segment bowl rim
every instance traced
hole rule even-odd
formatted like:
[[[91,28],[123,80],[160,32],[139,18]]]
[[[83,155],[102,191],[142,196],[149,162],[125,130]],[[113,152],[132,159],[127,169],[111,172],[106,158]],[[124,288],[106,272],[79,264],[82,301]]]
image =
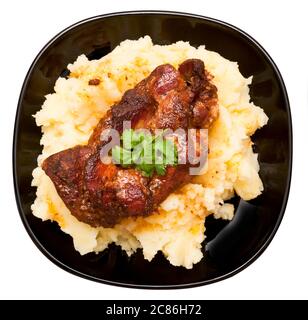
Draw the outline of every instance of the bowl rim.
[[[214,283],[231,277],[243,270],[253,263],[265,250],[269,246],[279,227],[283,218],[285,212],[290,191],[292,172],[293,150],[293,140],[292,119],[290,105],[286,88],[280,72],[274,61],[264,48],[253,38],[248,34],[239,28],[220,20],[197,14],[183,12],[159,10],[135,10],[131,11],[122,11],[98,15],[81,20],[65,28],[48,41],[39,52],[33,61],[24,79],[17,106],[14,126],[12,156],[13,166],[13,180],[15,197],[19,214],[26,230],[32,240],[38,249],[51,261],[56,265],[66,271],[82,278],[105,284],[121,287],[140,289],[179,289],[190,288]],[[283,97],[286,104],[286,108],[288,119],[289,151],[289,163],[287,180],[284,195],[280,212],[274,228],[261,246],[252,257],[233,270],[219,276],[210,279],[183,284],[162,285],[142,284],[135,284],[103,279],[79,271],[65,264],[52,255],[37,238],[27,220],[26,215],[23,211],[21,203],[21,196],[18,189],[16,155],[18,151],[17,148],[17,141],[22,103],[29,80],[38,61],[46,50],[54,44],[59,39],[68,32],[81,25],[90,22],[112,17],[132,15],[147,15],[145,14],[158,15],[168,15],[176,17],[185,17],[205,20],[232,30],[239,34],[254,45],[265,57],[270,64],[276,75],[281,86]]]

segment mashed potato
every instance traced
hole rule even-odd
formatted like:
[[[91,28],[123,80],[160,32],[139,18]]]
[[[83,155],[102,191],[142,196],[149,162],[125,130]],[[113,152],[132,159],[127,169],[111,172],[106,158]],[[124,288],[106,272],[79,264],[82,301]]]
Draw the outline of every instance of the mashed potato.
[[[83,55],[67,67],[71,72],[69,79],[59,78],[55,85],[55,93],[47,95],[41,110],[35,115],[37,125],[42,127],[42,138],[43,152],[38,158],[38,166],[33,172],[33,186],[37,186],[37,198],[32,206],[33,214],[43,220],[52,220],[57,221],[62,230],[72,236],[75,248],[83,255],[90,252],[99,252],[106,249],[113,241],[130,255],[140,247],[146,260],[151,261],[158,251],[162,252],[172,265],[190,268],[202,259],[201,244],[205,238],[204,220],[208,215],[213,214],[215,218],[232,219],[234,212],[233,205],[225,202],[236,194],[246,201],[255,198],[262,192],[263,186],[258,174],[259,168],[257,157],[253,152],[250,137],[256,130],[266,124],[268,119],[263,110],[250,102],[249,90],[248,86],[251,82],[251,78],[246,79],[241,75],[237,63],[229,61],[217,53],[206,50],[204,46],[197,48],[193,47],[187,42],[179,42],[166,46],[153,45],[150,37],[147,36],[136,41],[125,40],[109,54],[101,59],[90,61]],[[195,177],[193,181],[177,192],[170,195],[160,206],[157,213],[147,217],[127,218],[113,228],[94,228],[77,220],[66,207],[58,195],[52,182],[40,167],[43,160],[50,155],[67,148],[86,143],[94,127],[111,105],[118,101],[126,90],[133,87],[159,65],[169,62],[176,67],[184,60],[189,58],[198,58],[204,61],[206,69],[214,76],[213,80],[218,89],[220,116],[209,131],[209,145],[208,168],[205,174]],[[95,78],[101,79],[99,86],[88,86],[88,80]]]

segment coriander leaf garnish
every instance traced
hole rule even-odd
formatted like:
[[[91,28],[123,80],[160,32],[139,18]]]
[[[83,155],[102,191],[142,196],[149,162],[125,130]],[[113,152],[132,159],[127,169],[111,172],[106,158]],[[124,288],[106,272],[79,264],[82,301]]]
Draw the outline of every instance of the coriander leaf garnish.
[[[164,136],[164,131],[155,136],[149,132],[139,130],[127,129],[122,133],[121,140],[121,145],[118,145],[112,148],[112,158],[114,163],[122,166],[123,167],[133,167],[140,171],[145,177],[151,177],[155,172],[159,175],[165,175],[167,165],[176,165],[178,161],[178,155],[176,146],[174,142]]]

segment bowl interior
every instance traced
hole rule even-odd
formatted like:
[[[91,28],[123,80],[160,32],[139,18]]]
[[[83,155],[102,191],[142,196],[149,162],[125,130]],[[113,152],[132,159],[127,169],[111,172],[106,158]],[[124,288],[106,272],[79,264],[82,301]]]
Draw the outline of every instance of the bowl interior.
[[[21,95],[17,114],[14,141],[14,168],[16,195],[21,216],[30,235],[36,244],[53,262],[74,273],[95,280],[123,285],[158,287],[173,286],[186,286],[212,282],[230,275],[247,265],[262,252],[274,234],[282,218],[289,187],[291,168],[291,122],[288,102],[284,86],[278,71],[262,48],[243,33],[223,23],[201,17],[168,13],[144,13],[121,14],[97,17],[71,27],[52,40],[42,51],[33,64],[25,81]],[[260,173],[265,189],[261,196],[249,203],[235,198],[236,214],[234,220],[229,222],[208,218],[206,222],[207,234],[207,244],[203,244],[204,258],[190,270],[171,266],[159,253],[151,263],[143,259],[142,253],[138,252],[129,259],[115,244],[100,254],[90,254],[82,256],[74,250],[71,237],[61,232],[55,223],[43,222],[32,215],[30,207],[35,198],[35,188],[31,187],[32,171],[36,166],[36,159],[41,151],[40,141],[41,133],[32,116],[40,109],[45,95],[52,92],[55,81],[59,76],[68,76],[66,66],[83,53],[91,59],[97,59],[111,51],[124,39],[136,39],[149,34],[156,44],[169,44],[180,40],[189,41],[193,46],[206,45],[207,49],[216,51],[228,59],[237,61],[243,75],[247,77],[253,74],[253,81],[250,90],[252,101],[257,105],[262,106],[269,117],[269,124],[254,135],[255,149],[259,153]]]

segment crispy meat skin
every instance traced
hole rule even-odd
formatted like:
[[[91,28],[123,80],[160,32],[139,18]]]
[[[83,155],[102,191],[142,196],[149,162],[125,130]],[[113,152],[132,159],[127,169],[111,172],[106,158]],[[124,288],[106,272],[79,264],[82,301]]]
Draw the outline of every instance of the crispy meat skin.
[[[86,146],[77,146],[57,153],[47,158],[42,165],[43,169],[53,182],[59,195],[73,215],[79,220],[95,227],[99,226],[112,227],[122,219],[131,216],[145,216],[154,211],[157,207],[170,193],[191,180],[189,173],[189,165],[168,166],[164,176],[159,176],[155,174],[150,178],[143,177],[138,170],[130,168],[124,168],[111,164],[103,164],[100,159],[101,148],[110,140],[101,138],[101,134],[104,129],[114,129],[123,132],[123,121],[132,121],[132,128],[161,129],[183,129],[209,127],[218,115],[217,96],[217,89],[211,82],[212,77],[204,68],[203,61],[196,59],[185,60],[177,70],[169,64],[158,66],[151,74],[132,89],[125,92],[120,102],[114,105],[100,121],[94,130]]]

